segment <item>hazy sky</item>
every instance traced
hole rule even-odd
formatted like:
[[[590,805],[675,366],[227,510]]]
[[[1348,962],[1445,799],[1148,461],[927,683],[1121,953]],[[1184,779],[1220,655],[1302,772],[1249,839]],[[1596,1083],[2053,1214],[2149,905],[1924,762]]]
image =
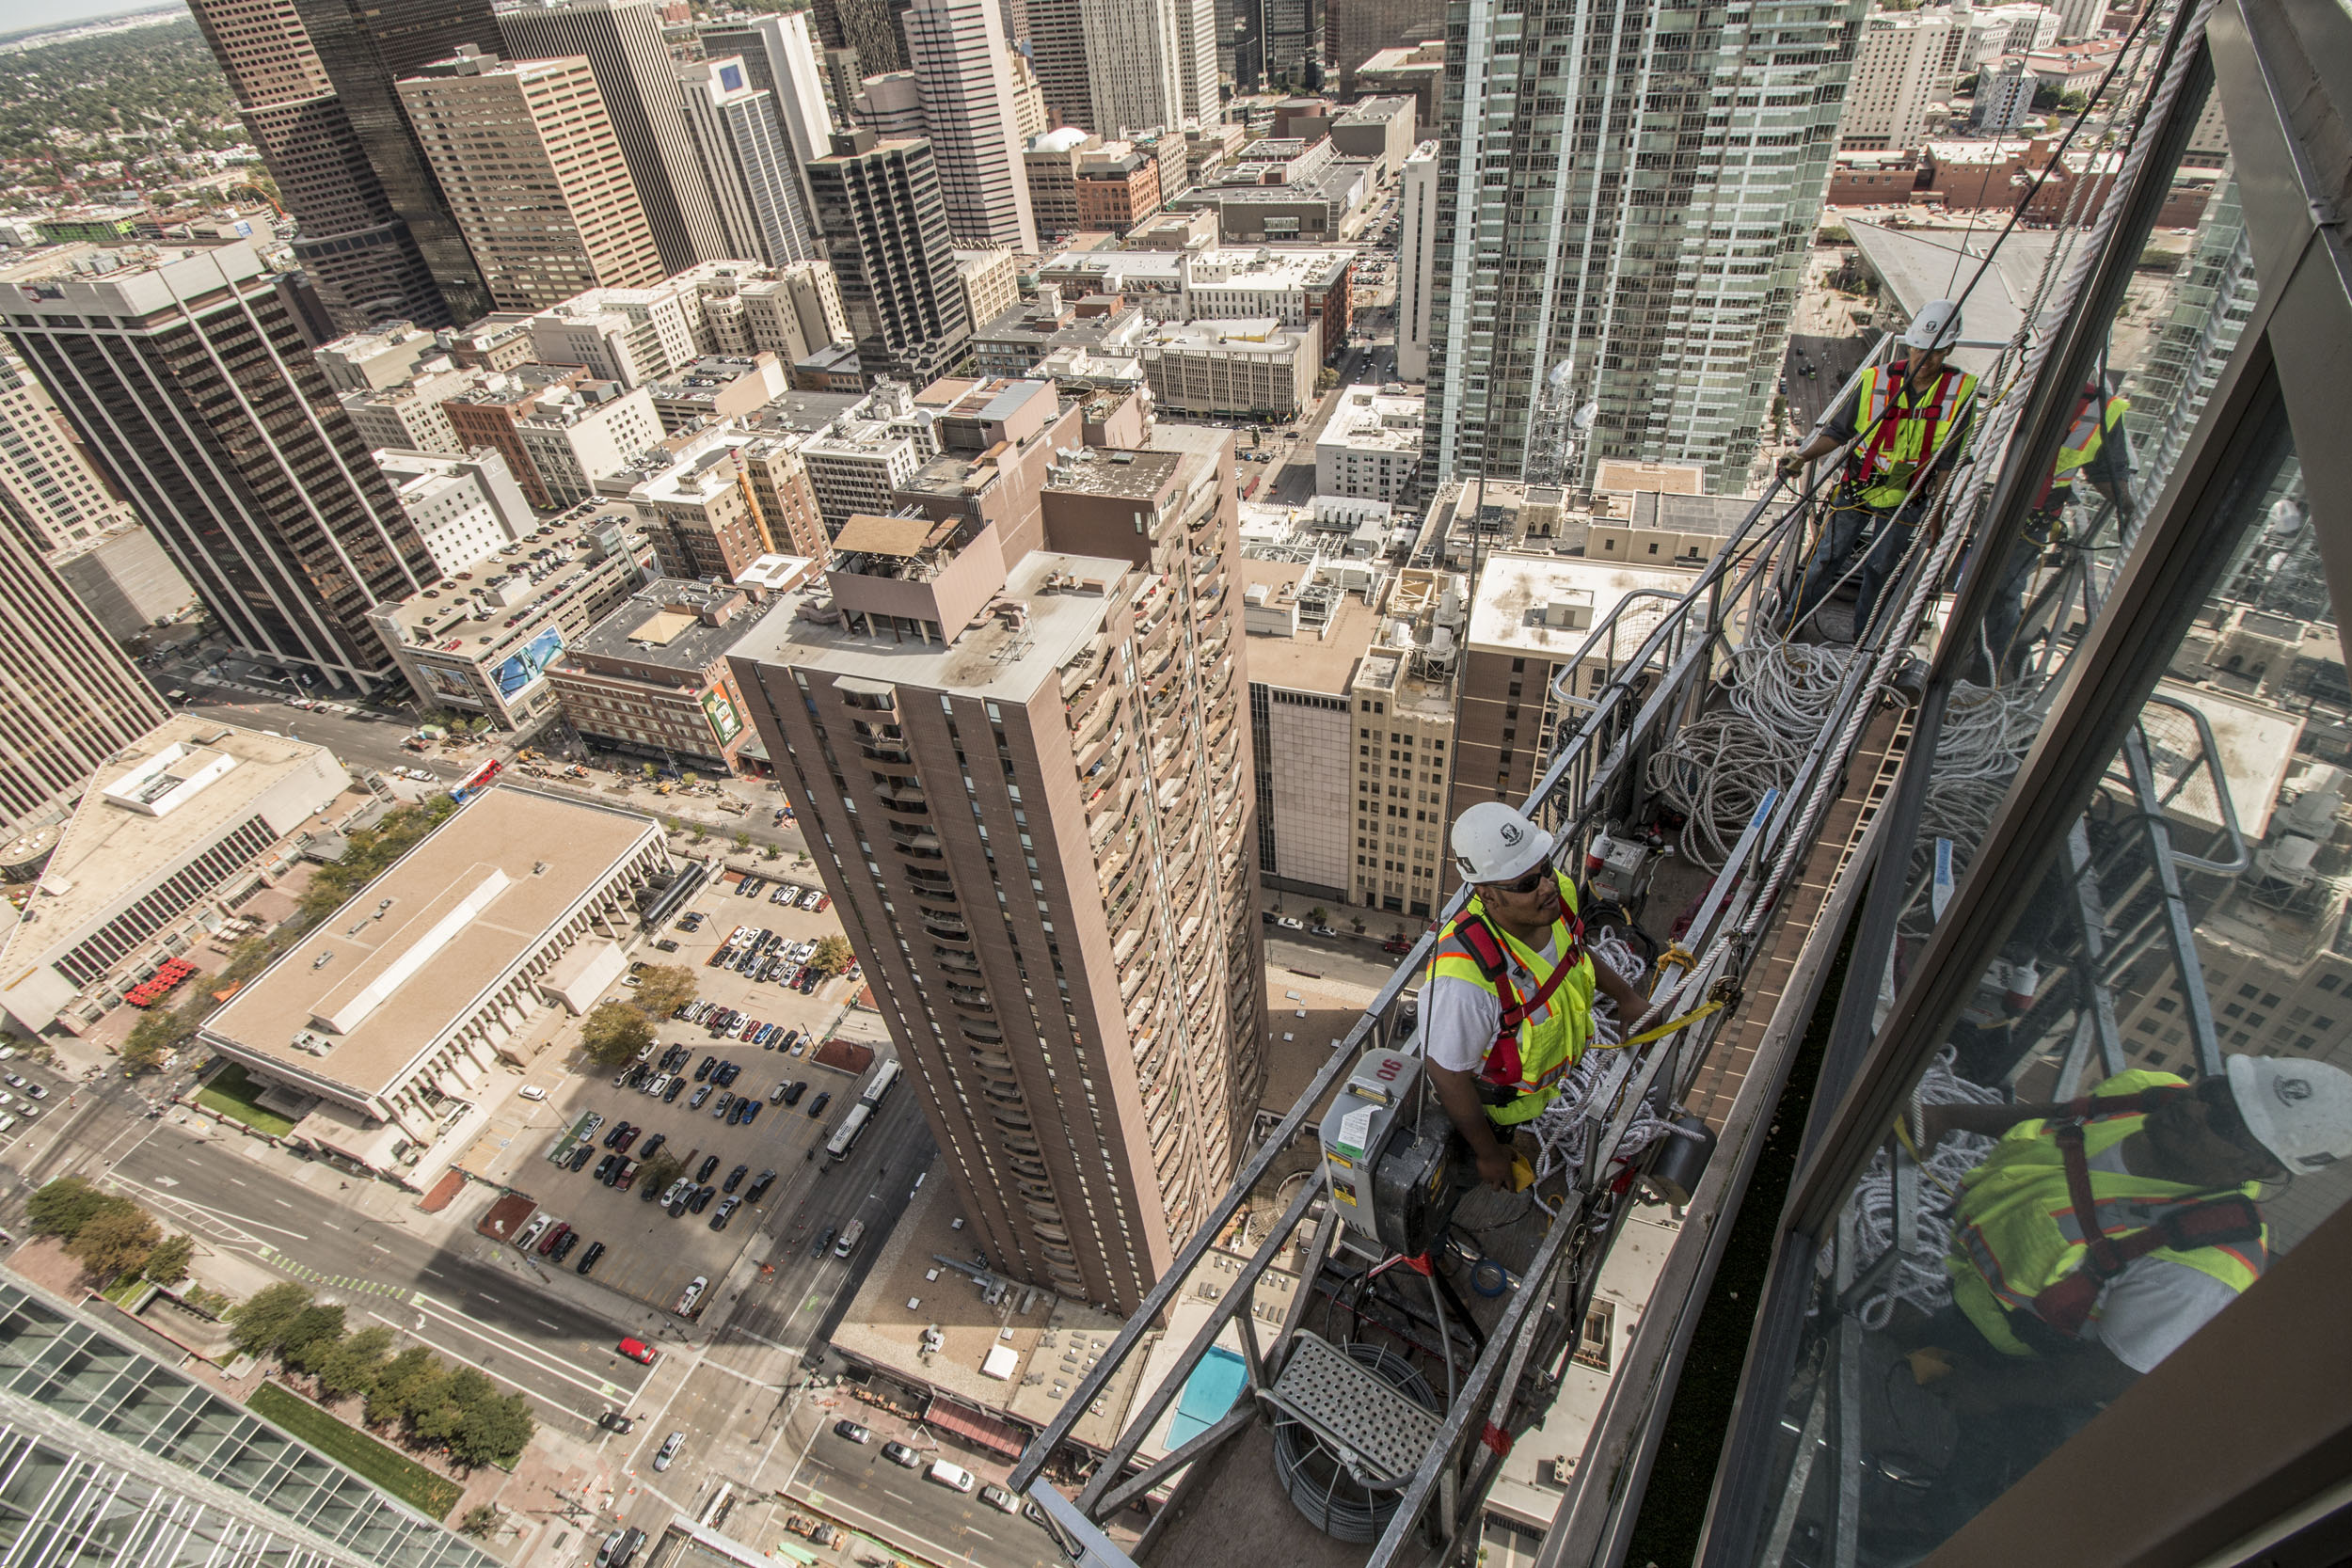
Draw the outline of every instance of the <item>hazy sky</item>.
[[[151,8],[155,0],[0,0],[0,32],[14,32],[29,28]]]

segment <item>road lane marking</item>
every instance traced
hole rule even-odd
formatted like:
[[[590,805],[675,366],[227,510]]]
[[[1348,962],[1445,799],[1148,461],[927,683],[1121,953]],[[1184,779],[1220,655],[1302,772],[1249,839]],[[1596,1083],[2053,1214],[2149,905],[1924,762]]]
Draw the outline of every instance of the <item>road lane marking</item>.
[[[491,1296],[485,1292],[476,1291],[475,1293],[479,1299],[490,1302],[494,1305],[502,1305],[498,1298]]]
[[[994,1539],[990,1533],[969,1524],[961,1527],[965,1532],[982,1539],[991,1541]]]
[[[477,1320],[456,1316],[457,1309],[448,1307],[419,1291],[410,1298],[420,1309],[493,1349],[517,1357],[566,1381],[609,1399],[625,1398],[628,1392],[605,1378],[578,1376],[571,1370],[575,1364],[548,1355],[540,1347]]]
[[[436,1278],[442,1278],[446,1277],[437,1271],[426,1267],[421,1269],[421,1273]]]
[[[278,1206],[293,1209],[294,1206],[286,1200],[279,1198],[272,1198]]]
[[[230,1178],[229,1180],[231,1184],[237,1185],[242,1187],[248,1184],[239,1179]]]
[[[543,1319],[534,1318],[534,1322],[545,1327],[554,1331],[561,1332],[557,1325]]]

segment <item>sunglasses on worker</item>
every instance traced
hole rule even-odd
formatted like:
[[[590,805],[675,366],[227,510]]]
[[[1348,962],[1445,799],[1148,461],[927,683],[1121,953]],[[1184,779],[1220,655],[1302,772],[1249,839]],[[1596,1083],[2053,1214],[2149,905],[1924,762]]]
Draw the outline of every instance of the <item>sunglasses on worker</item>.
[[[1539,864],[1518,879],[1510,882],[1486,884],[1488,891],[1517,895],[1531,894],[1546,883],[1552,877],[1552,868],[1548,861]]]

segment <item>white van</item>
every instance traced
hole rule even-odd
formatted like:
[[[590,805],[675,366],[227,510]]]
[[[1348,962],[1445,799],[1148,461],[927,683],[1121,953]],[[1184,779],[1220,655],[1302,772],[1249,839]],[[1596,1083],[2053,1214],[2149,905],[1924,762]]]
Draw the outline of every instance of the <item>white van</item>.
[[[4,1134],[12,1130],[17,1124],[17,1117],[10,1115],[0,1115],[0,1134]]]
[[[933,1461],[927,1472],[929,1479],[967,1494],[973,1492],[977,1483],[974,1475],[961,1467],[945,1460]]]

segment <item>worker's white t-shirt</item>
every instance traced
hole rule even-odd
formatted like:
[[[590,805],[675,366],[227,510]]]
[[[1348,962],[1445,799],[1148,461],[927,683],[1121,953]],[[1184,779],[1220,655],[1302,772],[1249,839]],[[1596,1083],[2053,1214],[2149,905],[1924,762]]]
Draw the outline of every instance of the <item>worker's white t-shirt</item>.
[[[1421,1027],[1426,1057],[1439,1067],[1458,1071],[1478,1071],[1497,1037],[1502,1007],[1496,992],[1471,981],[1440,975],[1424,986],[1420,1001]],[[1521,997],[1532,996],[1541,985],[1504,945],[1511,981]],[[1555,924],[1537,956],[1549,964],[1556,962],[1559,927]],[[1532,1018],[1546,1019],[1561,994],[1557,991]]]
[[[2235,1298],[2238,1292],[2207,1274],[2152,1255],[2134,1260],[2103,1288],[2084,1333],[2137,1373],[2148,1373]],[[2088,1158],[2089,1168],[2113,1174],[2125,1173],[2120,1143]]]

